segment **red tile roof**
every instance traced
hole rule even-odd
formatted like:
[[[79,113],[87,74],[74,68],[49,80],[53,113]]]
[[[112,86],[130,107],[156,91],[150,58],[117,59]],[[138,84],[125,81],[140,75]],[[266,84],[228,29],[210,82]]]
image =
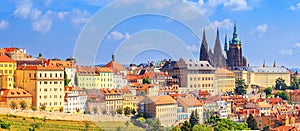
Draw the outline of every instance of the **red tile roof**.
[[[1,55],[0,53],[0,62],[15,62],[13,59],[2,53]]]
[[[17,70],[38,70],[49,71],[47,70],[54,71],[62,71],[63,69],[63,68],[55,66],[48,66],[34,65],[29,65],[27,66],[18,66]]]

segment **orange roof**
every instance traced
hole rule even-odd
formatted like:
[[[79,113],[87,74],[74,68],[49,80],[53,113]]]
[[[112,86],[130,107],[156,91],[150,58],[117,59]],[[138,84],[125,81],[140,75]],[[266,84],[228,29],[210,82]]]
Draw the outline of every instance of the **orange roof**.
[[[100,91],[102,91],[105,95],[112,94],[121,94],[121,92],[113,88],[114,89],[100,89]]]
[[[96,71],[101,72],[112,72],[112,69],[104,67],[96,67]]]
[[[159,105],[170,104],[177,104],[177,101],[172,98],[171,96],[167,95],[163,96],[150,96],[148,97],[151,101],[155,103],[155,105]]]
[[[15,48],[13,47],[11,48],[4,48],[5,52],[8,53],[9,53],[19,48]]]
[[[295,127],[291,126],[281,126],[277,127],[271,130],[274,131],[299,131],[299,129]]]
[[[75,67],[75,63],[71,61],[67,61],[55,60],[50,60],[50,59],[46,61],[47,66],[57,66],[67,68],[74,68]]]
[[[179,97],[178,100],[182,100],[186,105],[191,106],[203,106],[203,103],[198,100],[194,98],[189,98]]]
[[[34,65],[29,65],[27,66],[18,66],[17,70],[42,70],[46,71],[50,70],[55,71],[62,71],[63,69],[63,68],[55,66],[48,66]]]
[[[270,105],[268,103],[264,102],[258,102],[258,106],[262,108],[262,107],[265,108],[270,108]]]
[[[77,69],[77,73],[80,75],[99,75],[99,72],[95,70],[97,69],[93,66],[78,66]]]
[[[227,69],[218,69],[216,70],[215,71],[215,75],[218,76],[235,76],[235,74]]]
[[[114,73],[121,71],[126,71],[126,68],[117,62],[113,60],[111,61],[104,66],[112,69]]]
[[[15,97],[13,98],[18,97],[32,97],[32,95],[23,89],[15,88],[13,89],[6,89],[0,90],[1,97],[8,97],[6,98],[11,97]]]
[[[13,59],[2,53],[1,55],[0,53],[0,62],[15,62]]]

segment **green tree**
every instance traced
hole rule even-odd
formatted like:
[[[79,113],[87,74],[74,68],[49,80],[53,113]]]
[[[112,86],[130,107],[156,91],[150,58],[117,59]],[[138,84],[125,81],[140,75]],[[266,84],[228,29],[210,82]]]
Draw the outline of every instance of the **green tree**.
[[[180,126],[181,131],[191,131],[191,125],[188,121],[184,121],[184,122],[181,126],[181,128]]]
[[[90,126],[90,125],[86,120],[85,123],[85,131],[88,131],[88,129]]]
[[[113,116],[115,116],[116,112],[114,110],[110,110],[110,114]]]
[[[216,123],[220,120],[219,116],[215,115],[212,115],[209,119],[205,121],[205,124],[212,125]]]
[[[60,112],[63,112],[64,111],[64,107],[61,106],[59,109]]]
[[[40,110],[45,111],[46,109],[46,104],[44,103],[40,106]]]
[[[241,80],[236,80],[236,84],[235,93],[238,95],[245,95],[247,91],[246,89],[248,88],[248,85],[246,85],[244,80],[243,79]]]
[[[270,131],[270,127],[268,126],[263,126],[265,127],[261,130],[264,131]]]
[[[181,131],[181,128],[179,127],[174,127],[169,131]]]
[[[95,115],[96,113],[97,115],[98,111],[97,107],[93,107],[93,111]]]
[[[197,124],[193,126],[195,127],[192,128],[192,131],[211,131],[215,130],[211,127],[206,125],[201,125]]]
[[[11,108],[13,109],[17,109],[17,103],[13,101],[11,103]]]
[[[133,115],[137,114],[136,113],[135,109],[132,109],[131,114]]]
[[[123,109],[121,108],[119,108],[116,110],[118,114],[123,114]]]
[[[75,72],[74,81],[75,86],[78,86],[78,74],[76,73]]]
[[[68,86],[71,80],[72,79],[68,79],[65,69],[64,70],[64,86]]]
[[[35,106],[33,106],[31,107],[33,111],[36,111],[37,109],[37,107]]]
[[[280,78],[279,78],[277,79],[276,80],[275,89],[278,90],[286,90],[288,87],[286,84],[284,79]]]
[[[23,100],[19,103],[22,110],[25,110],[27,107],[27,103]]]
[[[129,107],[125,107],[127,108],[124,108],[124,112],[125,116],[127,116],[131,114],[131,109]]]
[[[290,97],[288,93],[289,92],[284,91],[282,92],[277,92],[276,96],[278,96],[283,100],[288,100],[286,101],[291,102]]]
[[[293,74],[292,77],[292,82],[290,87],[289,88],[289,89],[294,90],[299,89],[300,87],[300,79],[297,78],[295,74]]]
[[[129,124],[129,121],[126,121],[125,126],[126,124],[126,128],[128,128]]]
[[[138,126],[142,126],[144,123],[145,125],[146,119],[142,117],[138,117],[136,120],[136,123],[134,123]]]
[[[34,123],[30,124],[31,128],[29,128],[29,131],[35,131],[41,127],[41,123]]]
[[[196,114],[195,116],[195,111],[192,111],[192,112],[190,116],[189,122],[191,126],[192,129],[194,125],[199,124],[199,118],[197,118]]]
[[[148,78],[144,78],[143,80],[143,84],[151,84],[151,80]]]
[[[235,122],[229,119],[220,119],[218,122],[213,125],[214,129],[214,131],[218,131],[231,130],[251,130],[248,127],[247,123],[241,123]]]
[[[103,116],[104,115],[107,114],[107,110],[105,109],[103,110],[102,111]]]
[[[250,114],[246,121],[248,125],[248,127],[252,130],[258,130],[257,122],[255,118],[254,118],[252,114]]]
[[[264,93],[265,92],[267,96],[271,94],[272,92],[272,88],[270,87],[268,87],[264,89]]]

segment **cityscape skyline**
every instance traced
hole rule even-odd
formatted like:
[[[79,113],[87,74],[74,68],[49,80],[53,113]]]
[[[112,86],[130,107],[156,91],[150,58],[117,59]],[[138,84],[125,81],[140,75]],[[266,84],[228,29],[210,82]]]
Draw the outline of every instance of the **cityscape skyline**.
[[[244,55],[248,58],[250,66],[261,66],[265,60],[268,65],[272,65],[275,60],[279,66],[285,66],[289,68],[299,67],[300,64],[292,61],[299,56],[299,51],[296,49],[300,47],[299,40],[297,21],[299,9],[298,3],[290,0],[286,1],[275,1],[270,4],[270,1],[256,0],[243,0],[239,2],[229,0],[217,1],[204,1],[192,0],[187,2],[192,4],[199,8],[209,20],[215,31],[219,27],[221,44],[223,49],[225,34],[232,37],[233,24],[236,20],[239,35],[242,42]],[[0,5],[1,9],[0,14],[0,34],[5,37],[0,38],[0,42],[3,47],[12,47],[27,48],[28,53],[36,56],[41,53],[48,58],[59,58],[64,59],[72,56],[77,37],[88,20],[92,16],[99,10],[112,1],[98,1],[82,0],[78,2],[74,2],[68,1],[60,2],[49,0],[42,2],[36,2],[29,0],[15,1],[7,1]],[[96,63],[105,63],[111,59],[111,55],[122,41],[127,41],[125,40],[138,31],[151,28],[164,30],[174,34],[185,42],[188,50],[191,51],[195,58],[198,59],[200,43],[198,39],[187,29],[177,22],[166,18],[148,15],[138,16],[122,22],[116,26],[107,34],[107,38],[102,41],[103,45],[99,48],[96,60]],[[168,55],[157,51],[151,51],[147,51],[134,58],[133,62],[136,63],[146,62],[152,60],[160,60],[164,58],[168,59]],[[215,36],[211,36],[211,40],[207,40],[211,49]],[[294,18],[293,22],[286,18]],[[62,45],[66,48],[61,49]],[[138,24],[139,22],[139,26],[133,26]]]

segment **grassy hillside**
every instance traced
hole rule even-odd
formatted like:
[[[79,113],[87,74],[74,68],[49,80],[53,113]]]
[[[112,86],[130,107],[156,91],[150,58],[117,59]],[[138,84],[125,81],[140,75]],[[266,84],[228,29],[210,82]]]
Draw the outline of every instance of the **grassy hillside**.
[[[31,129],[35,123],[40,123],[36,125],[39,125],[40,127],[36,129],[39,131],[64,131],[68,130],[75,131],[81,131],[85,130],[86,125],[88,125],[88,131],[96,131],[103,130],[107,131],[114,130],[114,131],[118,128],[121,130],[128,130],[133,131],[137,130],[137,131],[142,130],[144,129],[135,126],[130,122],[127,128],[126,127],[126,122],[96,122],[98,123],[90,122],[69,121],[66,121],[45,120],[37,118],[27,118],[10,115],[9,116],[5,115],[0,115],[0,119],[3,121],[11,123],[10,130],[15,131],[28,131],[30,127]],[[5,129],[0,129],[0,130],[4,130]]]

